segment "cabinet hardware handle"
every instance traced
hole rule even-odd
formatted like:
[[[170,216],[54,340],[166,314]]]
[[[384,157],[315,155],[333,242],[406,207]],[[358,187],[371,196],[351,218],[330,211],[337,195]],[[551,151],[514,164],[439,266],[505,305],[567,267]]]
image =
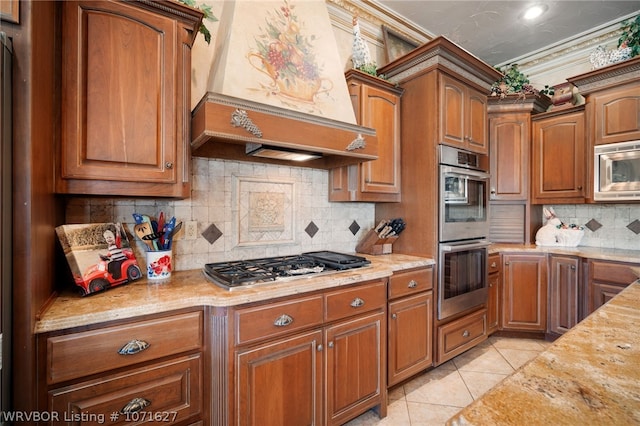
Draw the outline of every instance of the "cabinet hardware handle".
[[[391,315],[392,320],[393,319],[396,319],[397,317],[397,313],[396,315],[395,313]]]
[[[575,265],[571,265],[570,268],[571,270],[575,270],[576,268],[576,266]]]
[[[165,166],[168,169],[172,169],[173,167],[173,163],[171,162],[167,162],[166,161]]]
[[[507,265],[510,265],[510,262],[506,262],[503,264]]]
[[[577,187],[578,190],[582,190],[582,186],[580,185],[578,186]]]
[[[275,320],[273,324],[277,327],[284,327],[290,325],[294,320],[292,317],[286,314],[283,314]]]
[[[258,126],[249,118],[247,113],[245,110],[237,109],[231,114],[231,125],[234,127],[241,127],[254,136],[258,138],[262,138],[262,132]]]
[[[150,405],[151,405],[151,401],[140,397],[136,397],[124,406],[120,411],[121,414],[125,414],[134,413],[142,410]]]
[[[493,287],[493,284],[491,283],[489,283],[489,287]]]
[[[492,264],[490,266],[493,268],[497,267],[497,266],[496,262],[492,262]]]
[[[463,338],[464,336],[465,338],[470,336],[470,334],[468,330],[465,330],[462,334]]]
[[[493,186],[490,190],[490,193],[494,195],[496,194],[496,190]]]
[[[324,349],[322,344],[321,344],[317,346],[317,351],[320,352],[324,350],[322,349]]]
[[[332,341],[328,342],[328,346],[329,348],[333,348],[334,347],[334,343],[335,342]]]
[[[356,297],[350,304],[351,307],[355,308],[363,306],[365,303],[366,302],[362,299],[358,297]]]
[[[410,282],[408,284],[408,288],[416,288],[418,284],[415,280],[410,280]]]
[[[117,352],[121,355],[133,355],[143,351],[147,349],[150,345],[150,344],[142,340],[137,339],[133,339],[120,348]]]

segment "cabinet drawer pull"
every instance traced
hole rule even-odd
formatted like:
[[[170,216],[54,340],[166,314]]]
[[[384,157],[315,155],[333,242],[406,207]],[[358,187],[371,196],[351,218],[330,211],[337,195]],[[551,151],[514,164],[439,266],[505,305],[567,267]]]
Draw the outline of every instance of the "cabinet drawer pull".
[[[323,345],[321,344],[317,346],[317,351],[319,352],[323,351]]]
[[[411,279],[413,280],[410,280],[408,284],[408,288],[412,288],[412,289],[417,287],[418,285],[418,284],[415,280]]]
[[[120,411],[121,414],[126,414],[138,412],[151,405],[151,401],[140,397],[136,397],[124,406]]]
[[[334,347],[334,343],[335,342],[332,341],[328,342],[328,346],[329,348],[333,348]]]
[[[133,355],[143,351],[147,349],[150,345],[150,344],[142,340],[137,339],[133,339],[126,344],[121,348],[117,351],[121,355]]]
[[[464,336],[465,338],[470,336],[470,332],[467,330],[465,330],[462,334],[463,338]]]
[[[286,314],[282,314],[281,316],[274,321],[274,326],[279,327],[284,327],[290,325],[294,321],[292,317]]]
[[[392,320],[393,319],[397,319],[397,314],[395,313],[391,315]]]
[[[356,297],[350,304],[351,307],[356,308],[363,306],[365,303],[366,302],[362,299],[358,297]]]
[[[173,163],[171,162],[167,162],[166,161],[165,166],[168,169],[172,169],[173,167]]]
[[[493,268],[497,267],[497,266],[496,262],[492,262],[491,266],[490,264],[491,268]]]

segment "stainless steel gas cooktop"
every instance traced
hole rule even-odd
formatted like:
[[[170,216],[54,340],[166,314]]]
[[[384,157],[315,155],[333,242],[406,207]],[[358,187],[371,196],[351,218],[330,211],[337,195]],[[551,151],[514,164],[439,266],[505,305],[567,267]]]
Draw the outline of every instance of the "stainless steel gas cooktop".
[[[203,271],[206,277],[215,284],[227,290],[252,287],[256,285],[286,280],[306,275],[340,271],[368,266],[371,262],[364,257],[330,251],[317,251],[293,255],[213,263],[205,264]]]

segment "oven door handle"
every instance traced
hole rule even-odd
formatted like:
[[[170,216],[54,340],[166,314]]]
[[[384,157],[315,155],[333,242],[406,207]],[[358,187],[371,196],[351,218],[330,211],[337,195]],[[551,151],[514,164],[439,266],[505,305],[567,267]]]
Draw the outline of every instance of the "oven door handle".
[[[479,240],[481,241],[476,241],[468,243],[450,244],[441,244],[440,249],[447,252],[458,251],[487,247],[492,243],[487,240]]]
[[[462,169],[457,167],[445,166],[441,166],[441,170],[442,174],[447,175],[452,175],[460,177],[468,178],[485,180],[490,178],[490,174],[485,172],[467,169]]]

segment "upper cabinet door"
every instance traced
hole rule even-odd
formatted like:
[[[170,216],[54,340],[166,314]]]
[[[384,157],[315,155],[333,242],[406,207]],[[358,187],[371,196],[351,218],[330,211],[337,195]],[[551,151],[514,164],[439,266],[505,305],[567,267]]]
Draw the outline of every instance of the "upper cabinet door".
[[[546,114],[533,118],[532,181],[532,203],[536,204],[557,203],[583,203],[586,195],[585,158],[585,125],[584,110],[581,106],[569,111],[558,114]]]
[[[527,200],[529,179],[530,113],[512,113],[490,118],[490,167],[491,173],[490,200]]]
[[[180,196],[186,174],[188,153],[184,147],[189,142],[187,120],[190,73],[190,46],[173,18],[137,6],[133,3],[102,1],[63,2],[62,131],[59,191],[132,195],[161,195]],[[152,185],[163,184],[164,188]]]
[[[440,118],[440,143],[484,154],[488,153],[487,132],[487,96],[457,80],[441,73],[440,78],[440,101],[441,105]]]
[[[592,105],[595,116],[594,120],[595,130],[595,134],[594,141],[595,145],[628,141],[640,139],[640,85],[636,84],[632,86],[625,86],[599,92],[595,93],[589,97],[589,101]]]

